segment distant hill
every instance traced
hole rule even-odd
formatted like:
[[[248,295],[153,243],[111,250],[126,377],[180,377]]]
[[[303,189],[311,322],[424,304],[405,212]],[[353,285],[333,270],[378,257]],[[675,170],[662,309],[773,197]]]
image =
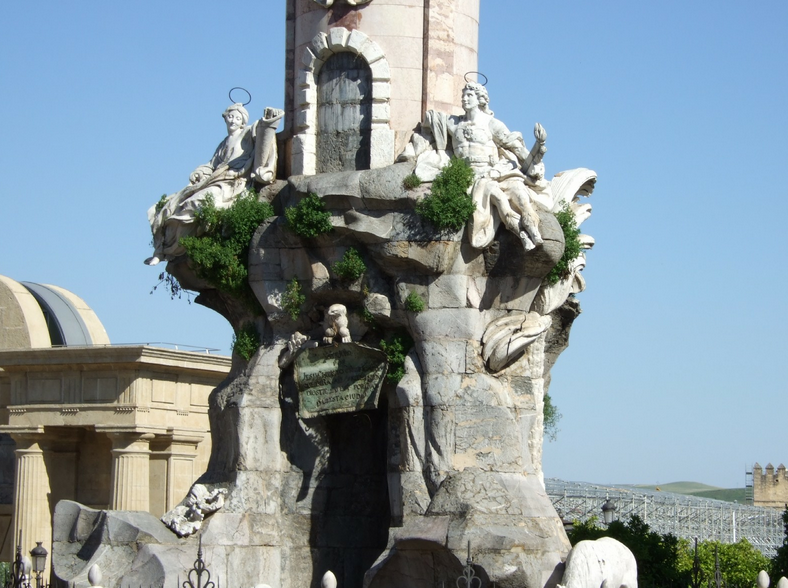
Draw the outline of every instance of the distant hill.
[[[741,504],[745,503],[746,493],[745,488],[736,488],[732,489],[720,489],[693,493],[692,495],[695,496],[720,500],[731,502],[737,502]]]
[[[726,489],[695,482],[684,481],[655,485],[633,485],[629,487],[640,489],[646,489],[656,491],[670,492],[674,493],[733,502],[745,503],[745,488]]]

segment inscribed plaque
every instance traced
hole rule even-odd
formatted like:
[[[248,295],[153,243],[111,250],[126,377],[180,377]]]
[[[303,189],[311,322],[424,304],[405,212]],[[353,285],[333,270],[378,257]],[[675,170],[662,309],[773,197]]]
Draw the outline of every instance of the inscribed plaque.
[[[345,413],[376,408],[380,391],[387,368],[387,360],[385,354],[378,350],[353,343],[345,343],[306,349],[300,352],[295,360],[294,376],[299,395],[299,413],[301,417],[308,418],[326,414]]]

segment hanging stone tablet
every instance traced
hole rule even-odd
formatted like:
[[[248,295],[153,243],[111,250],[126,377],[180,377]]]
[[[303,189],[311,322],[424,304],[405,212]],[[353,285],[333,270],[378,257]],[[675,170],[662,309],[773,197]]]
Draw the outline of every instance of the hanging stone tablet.
[[[294,373],[296,385],[299,392],[299,413],[301,417],[308,418],[321,415],[352,412],[376,408],[380,391],[387,368],[387,360],[385,354],[378,350],[353,343],[347,343],[319,347],[304,350],[296,357]]]

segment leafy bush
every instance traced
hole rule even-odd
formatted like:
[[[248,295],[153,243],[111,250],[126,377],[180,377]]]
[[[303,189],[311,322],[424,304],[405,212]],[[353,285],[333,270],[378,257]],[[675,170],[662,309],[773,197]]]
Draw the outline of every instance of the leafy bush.
[[[372,313],[366,308],[362,307],[359,311],[361,317],[363,321],[368,327],[374,331],[379,330],[380,326]]]
[[[398,333],[391,337],[389,341],[382,340],[379,345],[387,357],[389,365],[387,376],[388,380],[393,383],[398,383],[404,375],[404,363],[408,353],[413,345],[413,339],[406,333]]]
[[[301,308],[307,298],[301,293],[301,286],[295,277],[288,284],[285,292],[282,298],[282,305],[284,309],[294,321],[297,320],[301,312]]]
[[[552,285],[557,283],[570,275],[570,264],[581,254],[582,250],[581,244],[579,239],[580,231],[577,225],[574,214],[567,202],[562,209],[555,214],[557,220],[562,229],[565,242],[565,248],[562,257],[545,278],[548,284]]]
[[[253,323],[246,323],[233,337],[232,348],[232,352],[238,355],[247,361],[254,355],[259,348],[261,344],[260,336],[257,329]]]
[[[333,227],[330,221],[331,214],[326,210],[323,202],[316,193],[311,193],[304,198],[294,207],[288,207],[285,211],[285,216],[289,227],[298,235],[307,238],[312,238],[331,231]]]
[[[741,539],[738,543],[728,544],[712,541],[702,541],[698,543],[698,556],[702,577],[710,580],[714,578],[716,563],[715,551],[719,558],[720,571],[726,586],[744,588],[754,586],[759,571],[768,569],[769,560],[745,539]],[[694,558],[694,547],[687,541],[683,541],[683,547],[679,561],[679,569],[688,574],[691,574]]]
[[[155,212],[157,213],[161,211],[164,207],[166,205],[167,199],[167,195],[163,194],[160,199],[157,203],[155,207]]]
[[[357,250],[353,248],[348,248],[344,254],[342,260],[333,264],[332,269],[341,279],[353,282],[363,275],[366,270],[366,266]]]
[[[551,441],[555,441],[559,430],[557,425],[562,416],[557,407],[552,401],[551,396],[545,392],[544,399],[543,413],[544,419],[544,435]]]
[[[450,162],[433,181],[430,192],[416,207],[416,212],[429,221],[439,230],[446,230],[459,231],[470,218],[475,210],[475,206],[472,196],[467,193],[474,180],[474,173],[472,169],[464,160],[457,158],[452,158]]]
[[[417,313],[423,311],[425,307],[425,304],[421,297],[415,292],[411,291],[406,298],[404,302],[404,306],[406,310]]]
[[[403,179],[403,187],[407,190],[411,190],[416,188],[421,185],[421,180],[415,173],[411,173]]]
[[[255,191],[248,191],[238,196],[229,208],[217,209],[210,194],[196,213],[195,222],[199,223],[204,232],[201,236],[187,236],[181,238],[180,243],[186,251],[198,276],[205,280],[219,290],[237,297],[256,307],[256,300],[248,284],[248,258],[249,246],[254,232],[263,221],[274,214],[272,206],[268,203],[258,201]]]

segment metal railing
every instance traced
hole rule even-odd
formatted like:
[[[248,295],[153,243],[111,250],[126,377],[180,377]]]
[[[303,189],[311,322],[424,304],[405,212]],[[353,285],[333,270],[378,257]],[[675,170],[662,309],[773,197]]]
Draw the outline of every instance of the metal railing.
[[[557,511],[565,519],[585,521],[593,516],[599,518],[602,512],[601,507],[608,498],[616,503],[619,520],[626,521],[633,515],[639,516],[652,530],[662,534],[671,533],[678,537],[691,540],[697,537],[702,541],[707,540],[733,544],[744,537],[767,557],[772,558],[783,541],[784,531],[781,512],[774,509],[678,494],[612,486],[602,486],[547,478],[545,482],[547,493]]]

